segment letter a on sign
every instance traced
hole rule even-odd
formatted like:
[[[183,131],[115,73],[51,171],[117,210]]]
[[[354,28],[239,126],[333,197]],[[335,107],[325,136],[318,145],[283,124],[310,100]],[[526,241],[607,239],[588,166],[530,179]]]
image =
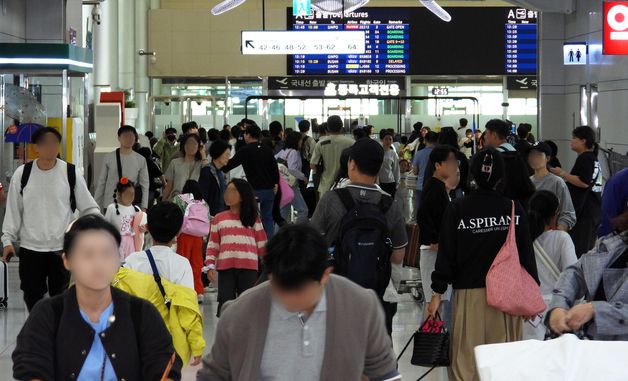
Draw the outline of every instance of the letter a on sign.
[[[628,55],[628,1],[608,1],[604,3],[604,22],[603,54],[608,55]]]
[[[293,0],[293,15],[296,16],[310,16],[311,14],[311,0]]]

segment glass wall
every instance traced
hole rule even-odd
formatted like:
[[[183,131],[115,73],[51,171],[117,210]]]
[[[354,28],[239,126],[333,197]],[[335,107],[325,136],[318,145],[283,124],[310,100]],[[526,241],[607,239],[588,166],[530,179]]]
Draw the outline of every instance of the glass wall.
[[[445,126],[458,126],[459,118],[466,117],[471,123],[475,111],[480,113],[480,129],[492,118],[502,118],[506,111],[509,119],[517,124],[525,122],[533,124],[535,134],[537,130],[537,101],[535,92],[517,92],[515,98],[508,99],[509,107],[505,110],[502,105],[505,100],[501,78],[494,82],[482,83],[413,83],[407,94],[415,96],[431,96],[434,88],[445,89],[449,97],[467,97],[478,98],[479,110],[472,100],[464,99],[433,99],[418,101],[408,101],[365,99],[305,99],[253,100],[247,104],[249,118],[254,120],[261,126],[266,126],[269,122],[277,120],[287,127],[296,128],[298,121],[302,119],[317,119],[320,123],[333,114],[340,115],[348,123],[352,120],[358,120],[360,125],[372,124],[377,128],[394,128],[409,134],[412,124],[418,121],[437,130]],[[220,129],[226,123],[233,125],[245,117],[246,97],[263,95],[262,81],[241,84],[189,85],[177,85],[165,86],[162,92],[172,96],[171,102],[155,103],[154,127],[159,131],[168,126],[180,127],[181,123],[190,120],[194,120],[206,129],[215,128]]]

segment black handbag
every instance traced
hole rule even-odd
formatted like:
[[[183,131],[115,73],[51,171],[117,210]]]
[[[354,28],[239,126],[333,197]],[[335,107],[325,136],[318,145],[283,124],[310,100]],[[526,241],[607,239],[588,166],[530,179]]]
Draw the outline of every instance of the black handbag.
[[[417,380],[421,380],[437,367],[449,366],[451,364],[450,357],[450,335],[443,322],[438,312],[435,318],[431,319],[428,317],[419,329],[412,336],[396,360],[399,361],[410,344],[414,340],[413,354],[411,360],[412,365],[432,368]]]

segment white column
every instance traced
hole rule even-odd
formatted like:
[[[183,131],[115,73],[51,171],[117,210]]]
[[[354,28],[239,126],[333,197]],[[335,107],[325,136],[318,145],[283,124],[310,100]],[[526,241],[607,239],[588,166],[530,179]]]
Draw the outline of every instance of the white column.
[[[94,24],[94,38],[93,42],[94,58],[94,74],[95,100],[99,99],[101,90],[105,87],[109,87],[112,89],[118,88],[118,11],[118,0],[107,0],[100,5],[101,11],[101,25]]]
[[[118,0],[118,80],[120,89],[133,89],[135,84],[135,55],[137,55],[137,51],[135,48],[135,9],[134,4],[135,0]]]
[[[149,88],[148,67],[151,63],[152,56],[141,56],[135,51],[135,100],[138,110],[138,118],[135,126],[139,131],[144,132],[151,129],[148,125],[148,104]],[[149,52],[148,41],[148,22],[149,0],[135,0],[135,47],[137,50],[142,49]]]

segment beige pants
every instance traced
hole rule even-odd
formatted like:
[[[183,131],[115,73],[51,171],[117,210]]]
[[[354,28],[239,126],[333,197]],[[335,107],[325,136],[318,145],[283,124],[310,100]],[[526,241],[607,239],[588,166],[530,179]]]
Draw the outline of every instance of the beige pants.
[[[454,294],[454,315],[451,342],[452,363],[450,371],[450,381],[479,381],[474,355],[474,348],[479,345],[510,342],[521,340],[523,319],[508,315],[487,305],[486,298],[486,288],[480,289],[459,289]]]

